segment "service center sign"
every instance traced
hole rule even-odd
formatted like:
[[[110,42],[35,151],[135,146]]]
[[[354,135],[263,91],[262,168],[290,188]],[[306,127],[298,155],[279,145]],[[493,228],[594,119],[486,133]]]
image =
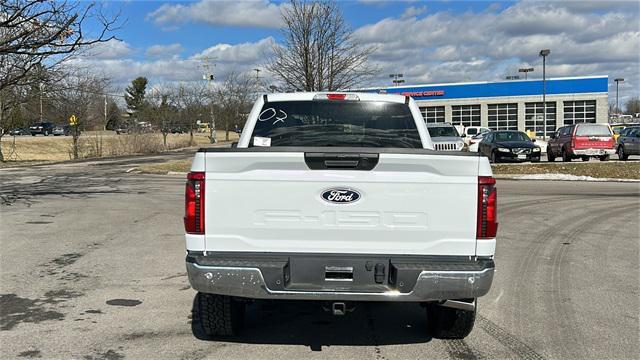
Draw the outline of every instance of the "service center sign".
[[[445,92],[444,90],[434,90],[432,91],[426,91],[406,92],[402,92],[401,94],[405,96],[414,97],[427,97],[444,96]]]

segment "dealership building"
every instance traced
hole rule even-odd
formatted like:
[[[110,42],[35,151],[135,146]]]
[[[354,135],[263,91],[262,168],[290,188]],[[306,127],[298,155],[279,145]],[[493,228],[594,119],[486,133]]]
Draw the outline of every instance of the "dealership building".
[[[497,130],[535,131],[537,136],[541,136],[543,127],[543,81],[539,79],[481,82],[434,84],[364,89],[373,92],[409,95],[415,99],[426,121],[430,123],[447,122],[455,125],[472,126],[482,126]],[[547,135],[552,134],[559,127],[581,122],[608,123],[608,76],[588,76],[582,77],[551,78],[546,80],[546,113]]]

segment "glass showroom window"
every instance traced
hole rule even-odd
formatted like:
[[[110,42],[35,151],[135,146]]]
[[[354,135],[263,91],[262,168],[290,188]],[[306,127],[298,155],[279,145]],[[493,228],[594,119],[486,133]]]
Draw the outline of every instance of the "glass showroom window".
[[[534,131],[538,137],[543,135],[544,119],[543,102],[536,102],[534,103],[525,103],[525,130]],[[546,111],[546,136],[549,136],[555,132],[556,128],[556,102],[547,102]]]
[[[509,104],[488,104],[488,127],[495,130],[518,130],[518,120],[517,115],[518,109],[516,103]]]
[[[454,125],[473,126],[481,126],[480,105],[453,105],[452,108],[452,122]]]
[[[445,106],[434,106],[432,107],[425,107],[421,108],[422,113],[424,118],[427,123],[445,123]]]
[[[596,100],[586,100],[584,101],[564,101],[564,125],[569,125],[586,122],[589,123],[596,123]]]

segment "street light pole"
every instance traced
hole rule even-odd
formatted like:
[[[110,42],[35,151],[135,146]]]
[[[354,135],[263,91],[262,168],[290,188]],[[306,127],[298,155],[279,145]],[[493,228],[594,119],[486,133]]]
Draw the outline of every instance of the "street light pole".
[[[534,71],[534,68],[521,68],[517,71],[522,72],[525,74],[525,80],[527,80],[528,76],[527,76],[529,71],[530,72]]]
[[[543,56],[543,140],[547,141],[546,140],[546,134],[547,130],[546,121],[546,56],[550,55],[550,50],[548,49],[544,49],[540,51],[539,56]]]
[[[403,83],[406,81],[398,78],[403,78],[403,74],[401,73],[397,73],[395,74],[390,74],[389,77],[395,79],[391,81],[394,85],[395,86],[399,86],[399,84]]]
[[[619,99],[618,94],[619,96],[619,82],[623,82],[625,80],[622,78],[617,78],[613,80],[616,82],[616,111],[618,114],[620,113],[618,99]]]

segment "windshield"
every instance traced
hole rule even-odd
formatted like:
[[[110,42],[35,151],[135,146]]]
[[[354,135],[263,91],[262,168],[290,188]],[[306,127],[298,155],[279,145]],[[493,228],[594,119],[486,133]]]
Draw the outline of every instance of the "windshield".
[[[509,131],[511,132],[495,132],[494,136],[496,141],[499,142],[522,141],[530,141],[530,138],[525,134],[521,132]]]
[[[610,128],[606,125],[598,125],[594,124],[592,125],[578,125],[576,132],[576,136],[611,136]]]
[[[422,148],[420,137],[413,117],[408,106],[404,104],[377,101],[373,102],[347,101],[286,101],[282,102],[271,102],[264,105],[255,126],[250,147],[255,143],[270,144],[266,146],[314,146],[323,147],[332,146],[365,147]],[[266,138],[259,141],[255,137]]]
[[[444,126],[440,126],[438,127],[428,127],[428,130],[431,137],[458,137],[460,136],[457,131],[454,127]]]

